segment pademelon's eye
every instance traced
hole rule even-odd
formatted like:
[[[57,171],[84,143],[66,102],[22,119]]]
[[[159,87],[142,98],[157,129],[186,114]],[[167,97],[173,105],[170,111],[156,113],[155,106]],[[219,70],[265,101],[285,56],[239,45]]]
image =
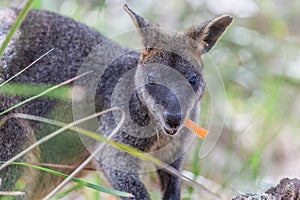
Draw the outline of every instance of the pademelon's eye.
[[[148,75],[147,78],[147,83],[150,85],[154,85],[156,81],[155,77],[152,75]]]
[[[189,79],[189,83],[191,86],[195,86],[197,82],[197,76],[195,75],[190,78]]]

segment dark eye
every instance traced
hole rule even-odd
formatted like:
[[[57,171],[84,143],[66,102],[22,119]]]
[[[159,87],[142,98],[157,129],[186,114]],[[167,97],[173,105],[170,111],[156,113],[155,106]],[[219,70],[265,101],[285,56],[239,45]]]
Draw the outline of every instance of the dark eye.
[[[198,77],[194,76],[190,78],[189,81],[189,82],[191,86],[195,86],[197,82],[197,78]]]
[[[156,81],[155,77],[150,75],[147,76],[147,81],[149,85],[154,85]]]

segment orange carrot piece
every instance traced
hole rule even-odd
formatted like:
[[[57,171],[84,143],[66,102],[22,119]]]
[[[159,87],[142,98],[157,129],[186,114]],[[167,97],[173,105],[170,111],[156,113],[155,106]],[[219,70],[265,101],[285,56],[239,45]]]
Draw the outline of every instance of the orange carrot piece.
[[[194,122],[190,119],[187,119],[185,122],[185,126],[190,130],[195,133],[202,139],[204,139],[208,133],[208,130],[206,130],[201,127]]]

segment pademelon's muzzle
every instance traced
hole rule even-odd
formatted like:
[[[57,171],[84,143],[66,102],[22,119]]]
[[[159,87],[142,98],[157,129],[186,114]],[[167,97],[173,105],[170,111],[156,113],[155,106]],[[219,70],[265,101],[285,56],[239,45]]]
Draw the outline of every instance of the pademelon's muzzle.
[[[153,100],[155,105],[161,109],[157,109],[161,111],[157,114],[159,117],[161,122],[162,128],[166,134],[173,135],[177,133],[183,122],[183,120],[180,103],[179,99],[177,97],[174,92],[173,92],[167,87],[163,85],[162,85],[154,83],[150,84],[146,84],[145,86],[146,90]]]
[[[172,135],[176,134],[179,128],[180,128],[182,116],[181,113],[172,113],[165,111],[164,113],[165,125],[164,130],[167,134]]]

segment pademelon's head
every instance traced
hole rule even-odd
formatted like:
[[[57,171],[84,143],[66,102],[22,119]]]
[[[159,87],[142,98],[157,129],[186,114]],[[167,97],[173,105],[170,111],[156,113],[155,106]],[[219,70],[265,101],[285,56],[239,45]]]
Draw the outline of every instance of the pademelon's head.
[[[124,9],[128,12],[137,28],[142,40],[143,47],[141,51],[140,61],[135,73],[135,87],[138,88],[138,97],[143,104],[147,107],[151,115],[156,120],[157,124],[166,134],[173,135],[177,133],[183,126],[185,121],[189,116],[196,103],[199,103],[204,91],[205,84],[202,72],[203,65],[201,55],[209,51],[231,23],[233,19],[230,15],[220,16],[201,25],[192,27],[183,33],[167,32],[143,18],[124,5]]]

